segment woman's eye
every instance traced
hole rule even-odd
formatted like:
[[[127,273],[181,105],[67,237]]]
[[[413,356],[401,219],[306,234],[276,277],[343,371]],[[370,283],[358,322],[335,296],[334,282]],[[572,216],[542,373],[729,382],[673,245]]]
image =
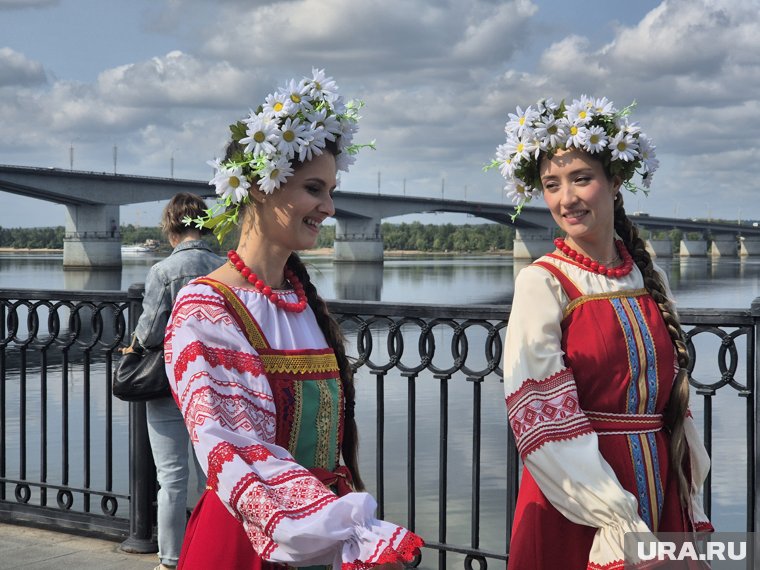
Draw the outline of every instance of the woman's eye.
[[[307,186],[307,191],[314,194],[319,193],[321,189],[319,187],[313,186]]]

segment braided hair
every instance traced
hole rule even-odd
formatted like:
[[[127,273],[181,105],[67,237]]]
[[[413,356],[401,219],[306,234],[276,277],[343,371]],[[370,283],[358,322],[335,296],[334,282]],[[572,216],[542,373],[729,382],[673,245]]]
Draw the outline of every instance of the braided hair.
[[[677,477],[681,501],[685,508],[688,504],[690,486],[685,475],[683,464],[687,451],[687,445],[684,429],[684,421],[688,412],[689,390],[688,370],[690,359],[678,317],[666,293],[665,285],[659,273],[655,270],[649,252],[645,249],[645,244],[638,231],[626,214],[622,195],[619,191],[616,196],[614,208],[614,229],[623,241],[643,276],[645,287],[657,304],[675,348],[678,370],[665,412],[665,424],[670,433],[670,454],[671,468]]]
[[[364,484],[361,478],[358,467],[358,433],[354,414],[355,398],[355,388],[353,380],[353,371],[346,355],[344,337],[339,325],[328,311],[325,301],[319,296],[315,287],[311,281],[305,265],[297,254],[292,252],[286,263],[303,285],[309,305],[315,315],[318,324],[328,344],[334,351],[338,364],[344,400],[344,418],[343,435],[341,449],[344,463],[351,473],[354,488],[359,491],[364,490]]]

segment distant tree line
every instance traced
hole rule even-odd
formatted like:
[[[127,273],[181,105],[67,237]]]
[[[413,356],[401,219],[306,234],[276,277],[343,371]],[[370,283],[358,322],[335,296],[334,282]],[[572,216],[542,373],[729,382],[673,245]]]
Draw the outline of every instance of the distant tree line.
[[[514,227],[497,224],[437,225],[416,222],[398,224],[382,223],[382,232],[385,250],[437,252],[485,252],[512,249],[515,235]],[[0,228],[0,247],[45,249],[62,249],[65,230],[63,226],[35,228]],[[171,247],[159,227],[136,226],[129,224],[121,226],[122,244],[142,243],[149,239],[159,240],[162,249],[167,250]],[[684,233],[676,229],[668,231],[641,232],[642,237],[659,239],[670,238],[677,249],[682,238],[697,239],[702,235],[697,232]],[[213,234],[203,238],[216,252],[224,252],[237,246],[239,232],[230,232],[220,246]],[[332,248],[335,237],[335,225],[324,225],[316,243],[316,248]]]
[[[382,233],[385,250],[440,252],[485,252],[498,250],[513,249],[514,227],[497,224],[473,224],[461,225],[447,224],[439,225],[415,222],[398,224],[382,223]],[[323,226],[316,247],[332,247],[335,237],[335,225]]]
[[[30,228],[4,228],[0,227],[0,247],[21,248],[48,249],[59,249],[63,248],[64,226],[58,226],[56,227]]]

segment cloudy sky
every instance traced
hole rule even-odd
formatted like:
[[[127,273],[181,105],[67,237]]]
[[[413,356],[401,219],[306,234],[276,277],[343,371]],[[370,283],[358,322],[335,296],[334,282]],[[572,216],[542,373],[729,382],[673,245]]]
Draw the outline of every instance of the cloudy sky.
[[[760,218],[760,101],[760,0],[583,0],[221,0],[0,0],[0,164],[69,168],[82,170],[113,172],[113,147],[117,147],[117,172],[169,177],[173,158],[176,178],[207,179],[212,171],[205,162],[221,153],[231,124],[287,79],[308,74],[314,65],[336,78],[344,95],[366,101],[358,141],[376,139],[378,150],[362,153],[351,173],[341,177],[343,190],[377,193],[378,177],[382,193],[441,196],[492,202],[503,202],[501,176],[481,169],[501,141],[506,114],[541,97],[609,96],[620,108],[636,99],[635,118],[655,142],[661,163],[649,197],[628,196],[628,209],[662,215]],[[63,225],[63,207],[1,193],[0,227]],[[122,208],[122,222],[157,223],[160,205],[151,203]]]

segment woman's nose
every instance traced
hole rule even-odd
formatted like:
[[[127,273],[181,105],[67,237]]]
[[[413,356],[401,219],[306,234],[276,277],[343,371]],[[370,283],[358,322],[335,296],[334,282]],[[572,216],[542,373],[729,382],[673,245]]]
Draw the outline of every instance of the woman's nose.
[[[334,203],[332,194],[327,193],[325,198],[323,200],[321,206],[321,211],[330,217],[333,217],[335,213]]]

